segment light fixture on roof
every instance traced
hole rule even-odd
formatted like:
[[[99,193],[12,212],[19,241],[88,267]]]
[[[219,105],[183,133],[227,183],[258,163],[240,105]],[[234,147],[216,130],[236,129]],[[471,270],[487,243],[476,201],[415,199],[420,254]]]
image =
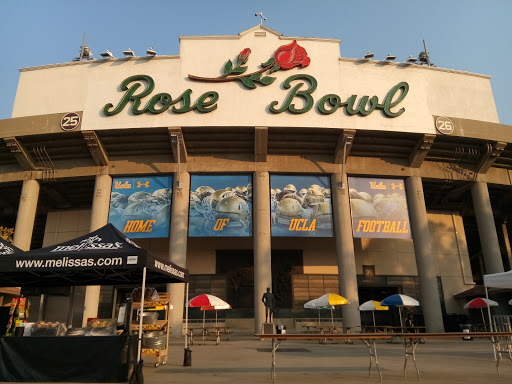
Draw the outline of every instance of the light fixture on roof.
[[[374,57],[374,54],[372,52],[368,51],[364,56],[363,58],[364,60],[368,60]]]
[[[102,53],[100,53],[100,56],[106,59],[114,58],[113,54],[107,49],[106,52]]]
[[[394,61],[396,58],[396,56],[392,55],[389,53],[386,58],[385,61]]]
[[[418,60],[410,55],[406,60],[405,63],[410,64],[415,64],[417,61]]]
[[[267,20],[265,16],[261,13],[263,12],[257,12],[256,11],[255,16],[260,16],[260,25],[261,25],[264,23],[262,22]]]
[[[156,56],[157,53],[151,46],[146,52],[148,56]]]
[[[86,34],[84,33],[82,41],[82,45],[80,47],[80,56],[73,59],[73,61],[92,60],[93,60],[92,56],[93,56],[89,46],[86,45]]]
[[[421,51],[418,57],[418,62],[419,60],[420,64],[427,64],[428,62],[428,56],[426,52],[425,51]]]
[[[127,57],[134,57],[135,55],[133,51],[129,48],[128,49],[128,50],[123,51],[123,54]]]

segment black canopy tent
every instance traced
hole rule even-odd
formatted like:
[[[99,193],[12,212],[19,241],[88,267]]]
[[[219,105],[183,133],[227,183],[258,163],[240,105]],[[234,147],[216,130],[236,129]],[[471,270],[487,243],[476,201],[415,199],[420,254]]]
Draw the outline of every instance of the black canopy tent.
[[[165,259],[154,256],[150,252],[139,247],[109,223],[103,227],[86,235],[49,247],[23,252],[16,248],[13,253],[2,255],[0,259],[0,286],[43,287],[55,286],[116,285],[142,282],[145,267],[146,269],[146,284],[188,282],[188,270],[178,266]]]
[[[160,257],[155,256],[138,246],[110,224],[88,234],[50,247],[24,252],[3,241],[0,245],[0,251],[11,248],[0,256],[0,286],[9,287],[15,286],[28,287],[77,286],[84,285],[122,285],[138,283],[142,285],[142,302],[144,302],[145,284],[188,282],[188,270]],[[89,381],[99,382],[106,381],[112,382],[123,377],[125,371],[116,367],[103,367],[106,373],[100,377],[90,378],[91,366],[77,371],[71,371],[55,376],[44,376],[49,369],[38,363],[30,364],[29,359],[24,359],[24,370],[18,369],[13,373],[14,362],[7,367],[2,365],[8,363],[3,359],[1,370],[10,373],[4,378],[0,372],[0,381]],[[19,345],[21,340],[2,338],[0,346],[5,353],[14,354],[13,348],[21,350],[27,346]],[[140,316],[137,361],[140,357],[142,330],[142,316]],[[88,338],[83,339],[71,337],[74,341],[83,340],[79,343],[89,343],[87,347],[77,348],[77,352],[92,348]],[[63,336],[43,341],[48,346],[48,342],[66,344]],[[118,341],[114,349],[125,348]],[[107,346],[111,341],[104,340]],[[32,345],[38,340],[31,340]],[[93,338],[99,342],[101,338]]]
[[[21,255],[25,252],[20,249],[16,247],[2,238],[1,236],[0,239],[0,256],[11,255]]]

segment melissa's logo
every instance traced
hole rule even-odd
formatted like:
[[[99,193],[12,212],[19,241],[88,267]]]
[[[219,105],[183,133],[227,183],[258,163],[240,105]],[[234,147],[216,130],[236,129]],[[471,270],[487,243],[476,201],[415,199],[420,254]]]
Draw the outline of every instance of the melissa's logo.
[[[79,251],[85,250],[108,249],[118,249],[123,248],[123,244],[121,242],[109,243],[101,243],[102,238],[97,235],[95,235],[80,241],[80,244],[62,246],[58,246],[50,252],[56,252]]]
[[[0,255],[7,255],[12,254],[14,253],[14,249],[5,245],[1,243],[0,244]]]

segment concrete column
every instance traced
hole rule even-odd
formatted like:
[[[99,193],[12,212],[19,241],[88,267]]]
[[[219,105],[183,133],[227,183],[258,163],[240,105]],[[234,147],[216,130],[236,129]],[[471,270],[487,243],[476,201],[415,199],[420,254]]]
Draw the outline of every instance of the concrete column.
[[[270,191],[269,174],[265,171],[259,171],[253,173],[253,220],[254,226],[253,230],[254,248],[254,311],[255,315],[254,320],[254,333],[261,333],[262,324],[265,322],[265,307],[261,300],[267,288],[272,288],[271,248],[270,199]]]
[[[40,187],[38,181],[34,180],[25,180],[23,183],[14,233],[13,244],[24,251],[29,251],[31,243],[36,212]]]
[[[499,243],[492,209],[488,192],[487,183],[483,182],[475,182],[471,189],[473,204],[478,228],[482,251],[486,272],[486,274],[490,274],[504,272]]]
[[[173,182],[174,183],[170,224],[169,255],[169,260],[179,266],[186,268],[189,207],[190,197],[190,176],[188,172],[179,172],[179,178],[176,172]],[[170,301],[173,308],[170,312],[170,324],[172,336],[177,337],[182,337],[182,326],[184,317],[185,283],[175,283],[167,285],[167,290],[170,294]],[[178,190],[178,182],[180,182],[182,188]]]
[[[348,299],[350,303],[342,306],[343,326],[353,328],[361,326],[355,257],[353,238],[348,185],[346,175],[343,177],[340,173],[331,175],[331,182],[333,209],[333,227],[336,244],[336,251],[338,266],[339,289],[340,295]]]
[[[415,255],[420,285],[420,304],[423,309],[424,316],[427,332],[444,332],[444,327],[437,280],[437,266],[434,254],[431,245],[431,240],[421,178],[417,176],[412,176],[406,179],[406,188],[409,211],[410,222],[414,245]]]
[[[111,176],[104,174],[96,176],[91,216],[90,230],[91,232],[100,228],[108,223],[108,219],[112,181]],[[98,314],[98,308],[100,296],[100,286],[87,286],[85,294],[83,319],[82,320],[82,326],[85,326],[88,318],[95,318]]]

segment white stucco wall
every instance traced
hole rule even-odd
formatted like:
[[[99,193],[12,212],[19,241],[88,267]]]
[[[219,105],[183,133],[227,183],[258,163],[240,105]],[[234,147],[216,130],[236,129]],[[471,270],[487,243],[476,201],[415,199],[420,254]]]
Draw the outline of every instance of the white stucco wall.
[[[53,65],[22,70],[12,117],[76,111],[84,111],[81,130],[174,126],[245,126],[346,128],[434,133],[433,115],[443,115],[499,123],[489,78],[485,76],[431,67],[349,59],[340,59],[339,41],[332,39],[297,39],[297,43],[306,49],[311,62],[308,67],[276,72],[270,75],[277,78],[273,84],[249,91],[238,82],[214,83],[196,82],[188,79],[188,74],[206,77],[217,77],[228,59],[234,60],[244,48],[251,48],[247,73],[258,71],[261,63],[267,61],[279,47],[291,43],[293,39],[265,31],[265,37],[255,36],[263,31],[257,27],[238,36],[210,37],[181,37],[180,56],[157,56],[153,58],[142,57],[88,61]],[[118,86],[127,77],[140,74],[149,75],[155,80],[155,91],[143,100],[143,107],[155,93],[165,92],[176,98],[187,89],[191,88],[193,103],[205,91],[215,91],[219,93],[218,109],[209,113],[190,112],[181,115],[168,111],[158,115],[146,114],[134,116],[130,111],[131,103],[120,113],[114,116],[105,116],[102,111],[106,103],[118,104],[124,93]],[[342,108],[329,116],[317,113],[316,104],[321,97],[328,93],[338,94],[343,102],[352,95],[365,96],[377,96],[381,104],[389,90],[399,82],[407,82],[410,88],[407,97],[392,110],[406,109],[400,117],[388,118],[379,110],[366,117],[347,115]],[[292,114],[288,112],[273,114],[268,111],[269,104],[275,100],[280,107],[289,91],[281,86],[285,79],[296,74],[312,75],[318,82],[318,87],[312,95],[315,101],[315,108],[303,114]],[[299,108],[302,103],[298,100],[293,100]]]

